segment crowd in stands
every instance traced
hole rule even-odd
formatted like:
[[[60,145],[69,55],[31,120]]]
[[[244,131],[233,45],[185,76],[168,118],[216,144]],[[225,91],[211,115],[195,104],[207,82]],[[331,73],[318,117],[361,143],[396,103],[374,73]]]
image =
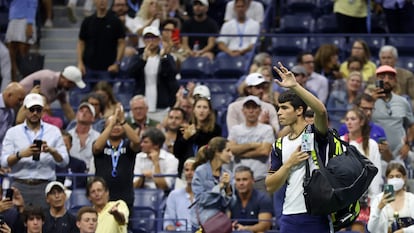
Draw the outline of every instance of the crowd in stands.
[[[173,231],[195,232],[200,224],[221,211],[231,216],[233,231],[254,232],[277,231],[282,212],[293,209],[282,205],[286,199],[290,204],[293,199],[272,194],[279,188],[284,192],[283,184],[266,185],[277,165],[271,163],[272,146],[277,138],[294,134],[286,116],[286,98],[292,86],[284,84],[278,68],[294,75],[292,81],[320,102],[316,114],[320,116],[324,106],[328,113],[329,127],[336,129],[343,140],[353,145],[380,170],[361,200],[361,214],[348,230],[364,233],[386,232],[397,211],[400,217],[414,218],[414,113],[414,70],[399,60],[399,44],[394,44],[384,36],[378,46],[364,34],[360,37],[353,34],[336,35],[321,43],[311,44],[312,35],[304,35],[298,40],[286,36],[292,43],[281,49],[284,37],[262,40],[261,33],[273,31],[268,26],[277,7],[284,14],[292,13],[296,8],[289,0],[281,2],[246,0],[219,1],[137,0],[86,0],[76,48],[77,64],[69,64],[61,72],[45,68],[23,77],[19,71],[19,58],[27,55],[34,44],[40,40],[36,27],[53,28],[52,0],[12,0],[9,5],[9,20],[4,42],[0,42],[0,164],[1,187],[0,213],[5,223],[0,225],[0,232],[86,232],[109,233]],[[389,0],[377,1],[373,10],[364,1],[336,0],[330,7],[335,17],[338,31],[342,33],[368,33],[371,29],[366,23],[382,9],[386,17],[385,31],[392,33],[411,33],[414,14],[413,3]],[[303,124],[315,124],[313,109],[295,109],[297,118],[305,117]],[[68,0],[68,18],[74,23],[81,18],[76,13],[77,0]],[[395,200],[383,192],[384,184],[394,184]],[[37,22],[36,13],[40,3],[45,9],[42,23]],[[314,3],[313,17],[323,12],[322,3]],[[145,199],[145,190],[157,190],[150,199]],[[412,226],[403,232],[414,232]],[[50,108],[56,101],[60,107]],[[271,40],[272,45],[260,46]]]

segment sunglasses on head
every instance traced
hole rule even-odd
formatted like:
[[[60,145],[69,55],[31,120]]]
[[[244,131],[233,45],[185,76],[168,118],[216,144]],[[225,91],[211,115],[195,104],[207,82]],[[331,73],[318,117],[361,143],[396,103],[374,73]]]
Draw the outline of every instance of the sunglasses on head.
[[[41,113],[43,109],[43,107],[37,106],[32,106],[34,107],[30,107],[29,110],[29,111],[33,113],[34,112]]]

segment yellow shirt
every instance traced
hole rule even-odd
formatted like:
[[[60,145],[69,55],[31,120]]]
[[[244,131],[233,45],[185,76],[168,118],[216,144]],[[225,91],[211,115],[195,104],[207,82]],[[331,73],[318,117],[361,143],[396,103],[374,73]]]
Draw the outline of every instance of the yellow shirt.
[[[125,202],[121,200],[117,200],[119,201],[112,201],[108,202],[102,210],[98,214],[98,222],[97,226],[96,233],[126,233],[127,231],[127,226],[129,215],[129,210]],[[119,212],[124,214],[126,221],[127,222],[123,225],[119,225],[112,214],[109,213],[110,209],[119,202],[118,209]]]
[[[373,62],[369,61],[363,66],[362,71],[363,81],[366,82],[372,77],[375,76],[376,69],[376,65]],[[347,67],[348,66],[348,62],[346,61],[342,63],[340,67],[340,71],[343,77],[343,78],[347,79],[350,73]]]
[[[334,13],[338,13],[351,17],[362,18],[367,17],[367,5],[365,0],[335,0],[334,5]]]

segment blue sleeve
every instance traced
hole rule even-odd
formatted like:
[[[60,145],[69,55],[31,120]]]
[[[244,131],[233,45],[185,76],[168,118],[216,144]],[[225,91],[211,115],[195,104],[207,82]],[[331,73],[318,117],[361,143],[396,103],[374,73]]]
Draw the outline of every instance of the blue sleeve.
[[[283,164],[282,160],[282,156],[279,156],[274,147],[274,145],[270,154],[270,167],[268,171],[269,173],[273,173],[277,171],[282,165]]]

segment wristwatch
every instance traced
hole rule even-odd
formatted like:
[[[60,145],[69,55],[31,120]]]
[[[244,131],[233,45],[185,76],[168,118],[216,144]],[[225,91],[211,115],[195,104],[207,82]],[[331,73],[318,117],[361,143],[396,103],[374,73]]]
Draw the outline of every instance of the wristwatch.
[[[20,160],[21,158],[20,153],[18,150],[15,155],[16,155],[17,160]]]

